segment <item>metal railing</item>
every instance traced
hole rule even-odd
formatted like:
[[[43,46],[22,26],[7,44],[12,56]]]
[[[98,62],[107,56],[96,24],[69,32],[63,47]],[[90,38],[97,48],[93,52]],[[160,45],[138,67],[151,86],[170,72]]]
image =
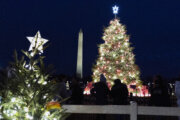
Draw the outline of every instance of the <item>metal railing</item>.
[[[137,120],[137,116],[140,115],[147,115],[164,116],[180,116],[180,108],[176,107],[160,107],[142,106],[138,106],[136,102],[131,102],[131,104],[129,105],[95,105],[64,105],[63,108],[67,109],[66,113],[84,114],[129,114],[130,116],[130,120]]]

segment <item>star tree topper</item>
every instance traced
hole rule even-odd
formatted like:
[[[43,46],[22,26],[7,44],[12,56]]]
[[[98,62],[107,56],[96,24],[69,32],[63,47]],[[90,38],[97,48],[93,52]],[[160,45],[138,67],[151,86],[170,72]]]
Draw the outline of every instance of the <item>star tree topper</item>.
[[[118,15],[119,7],[115,5],[113,8],[113,15],[114,13],[116,18],[117,13]]]
[[[34,37],[27,37],[27,38],[30,42],[31,44],[29,50],[29,51],[33,51],[35,49],[36,49],[40,52],[38,53],[41,54],[43,53],[43,45],[48,42],[48,40],[43,38],[41,38],[41,35],[39,31],[38,31]],[[34,53],[32,52],[31,54],[33,57]]]

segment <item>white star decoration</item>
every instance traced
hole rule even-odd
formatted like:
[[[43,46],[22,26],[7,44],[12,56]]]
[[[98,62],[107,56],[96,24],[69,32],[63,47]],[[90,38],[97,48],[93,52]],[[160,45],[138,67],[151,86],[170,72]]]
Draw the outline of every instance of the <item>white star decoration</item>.
[[[36,49],[40,52],[38,53],[41,54],[43,53],[43,45],[49,41],[46,39],[41,38],[41,36],[39,30],[34,37],[27,37],[27,38],[30,42],[31,44],[29,50],[29,51],[33,51],[35,49]],[[34,53],[32,52],[31,54],[33,57]]]
[[[115,15],[118,14],[119,7],[115,5],[113,8],[113,12]]]

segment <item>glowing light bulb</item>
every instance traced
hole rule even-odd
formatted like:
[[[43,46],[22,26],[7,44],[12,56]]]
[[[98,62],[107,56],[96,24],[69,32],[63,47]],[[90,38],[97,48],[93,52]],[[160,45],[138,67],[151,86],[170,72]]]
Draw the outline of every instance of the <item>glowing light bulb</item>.
[[[131,74],[131,77],[134,78],[135,76],[135,74]]]
[[[40,84],[43,82],[40,80],[37,82]]]
[[[27,112],[30,110],[26,107],[24,107],[24,111]]]
[[[46,85],[47,83],[47,81],[45,81],[44,80],[43,85]]]
[[[48,112],[47,110],[45,113],[45,116],[49,116],[50,114],[49,110]]]
[[[113,57],[116,57],[116,54],[113,54]]]
[[[117,79],[117,76],[113,76],[113,79]]]
[[[122,72],[121,74],[120,72],[120,76],[123,76]]]
[[[47,96],[43,96],[43,97],[45,100]]]
[[[27,116],[25,117],[31,120],[34,118],[28,114],[24,115]]]
[[[128,46],[128,43],[126,42],[123,44],[126,46]]]
[[[12,98],[11,101],[11,102],[15,102],[16,100],[16,98]]]

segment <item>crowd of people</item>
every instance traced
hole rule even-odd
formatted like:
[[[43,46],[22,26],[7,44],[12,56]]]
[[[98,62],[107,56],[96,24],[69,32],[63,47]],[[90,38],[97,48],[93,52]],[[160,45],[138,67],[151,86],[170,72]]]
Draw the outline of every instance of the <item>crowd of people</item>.
[[[129,95],[128,90],[126,85],[122,83],[121,82],[118,78],[114,82],[114,86],[112,86],[111,91],[109,88],[106,83],[106,79],[102,74],[100,77],[100,82],[96,83],[92,89],[91,90],[91,94],[94,98],[95,96],[95,104],[100,105],[104,105],[108,104],[108,99],[109,97],[113,98],[113,104],[116,105],[124,105],[129,104],[129,100],[128,97]],[[83,104],[83,100],[84,96],[83,94],[83,90],[82,86],[81,86],[78,78],[74,77],[72,78],[71,83],[69,87],[69,89],[67,89],[66,83],[67,79],[65,76],[55,77],[56,83],[56,93],[55,100],[59,100],[59,101],[67,98],[67,101],[64,103],[73,104]]]
[[[130,94],[129,92],[126,84],[120,82],[122,81],[118,79],[114,80],[114,84],[111,88],[111,91],[109,88],[107,84],[106,78],[102,75],[100,76],[100,81],[94,84],[92,89],[91,90],[91,96],[95,97],[95,104],[99,105],[108,104],[108,99],[110,98],[114,101],[111,103],[118,105],[124,105],[129,104],[129,101],[133,101],[131,92]],[[67,88],[66,82],[68,78],[65,76],[58,76],[60,77],[56,77],[57,86],[56,93],[57,91],[57,96],[62,99],[67,98],[69,98],[68,103],[75,104],[83,104],[83,97],[84,99],[83,92],[84,88],[80,84],[80,79],[73,77],[70,81],[69,88]],[[168,90],[168,87],[166,83],[160,75],[156,75],[153,79],[153,83],[151,87],[149,88],[149,92],[151,95],[148,105],[157,106],[171,106],[170,99],[170,94]],[[180,78],[176,80],[175,87],[175,91],[177,98],[177,102],[179,106],[180,103],[180,95],[179,97],[180,89]]]
[[[110,104],[117,105],[128,105],[132,99],[132,93],[131,95],[128,91],[127,85],[123,83],[122,84],[120,79],[118,79],[114,80],[114,84],[110,90],[107,84],[106,78],[103,75],[100,76],[100,81],[94,84],[93,88],[91,90],[91,97],[92,95],[95,99],[95,103],[93,104],[100,105],[106,105],[110,103],[108,101],[110,97],[112,99],[112,103]],[[61,100],[65,99],[67,100],[63,103],[69,104],[73,104],[78,105],[83,104],[84,95],[83,94],[83,88],[80,84],[80,79],[74,77],[71,79],[71,83],[68,90],[65,81],[67,81],[67,77],[63,76],[64,77],[60,76],[62,77],[57,77],[57,90],[56,88],[57,95],[56,99],[61,99]],[[153,79],[153,83],[151,89],[150,87],[149,91],[151,95],[149,100],[148,105],[153,106],[167,106],[165,107],[171,106],[170,97],[170,95],[168,91],[168,87],[166,83],[165,83],[163,79],[160,75],[156,75]],[[176,80],[175,87],[175,93],[177,100],[177,104],[180,108],[180,78]]]
[[[110,104],[117,105],[128,105],[132,99],[131,100],[132,95],[128,91],[127,85],[123,83],[122,84],[120,79],[118,79],[114,80],[114,84],[110,90],[109,87],[108,87],[106,79],[103,74],[100,77],[100,81],[94,84],[93,88],[91,90],[91,97],[92,95],[95,99],[95,103],[93,104],[100,105],[105,105],[109,104],[108,99],[110,98],[112,99],[112,103]],[[55,97],[59,99],[60,98],[62,100],[67,98],[68,99],[64,102],[67,104],[73,104],[78,105],[83,104],[83,98],[84,98],[83,94],[83,90],[82,86],[81,86],[78,78],[74,77],[72,78],[71,83],[69,87],[69,91],[66,87],[67,87],[65,81],[67,81],[67,79],[64,75],[64,77],[58,77],[57,80],[57,87],[56,92],[57,90],[57,96],[61,96],[59,97]],[[152,86],[149,91],[151,95],[148,105],[155,106],[171,106],[170,99],[170,94],[169,94],[167,85],[164,81],[162,77],[160,75],[156,75],[153,79],[153,83]],[[176,80],[175,87],[175,91],[177,98],[177,104],[180,108],[180,78]],[[103,115],[99,115],[100,119],[104,119],[104,117]],[[122,119],[122,116],[117,116],[117,119]],[[157,119],[164,119],[159,117],[158,117]]]
[[[83,102],[83,88],[81,86],[78,78],[74,77],[71,79],[71,83],[69,87],[68,85],[69,88],[67,88],[66,81],[67,81],[67,77],[65,76],[56,76],[54,79],[56,83],[55,93],[56,92],[55,100],[62,101],[65,103],[72,104],[82,104]]]

